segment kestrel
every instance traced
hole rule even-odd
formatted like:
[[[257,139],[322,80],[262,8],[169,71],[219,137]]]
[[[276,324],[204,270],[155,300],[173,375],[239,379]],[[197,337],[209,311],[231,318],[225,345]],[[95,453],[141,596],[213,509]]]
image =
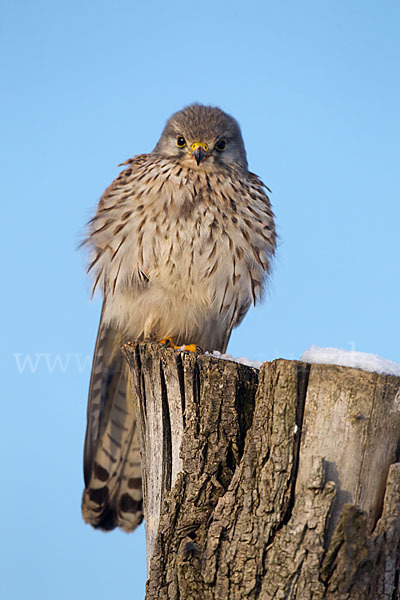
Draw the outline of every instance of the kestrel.
[[[103,295],[103,305],[94,356],[90,385],[84,457],[85,487],[82,504],[83,518],[97,528],[108,530],[118,527],[132,531],[143,519],[140,457],[133,404],[128,397],[128,370],[120,351],[121,344],[129,341],[173,339],[176,345],[195,344],[205,351],[225,351],[233,327],[240,323],[251,305],[260,299],[276,246],[274,220],[265,184],[249,170],[239,124],[220,109],[201,105],[191,105],[172,115],[152,153],[139,155],[123,163],[124,169],[101,197],[96,214],[89,224],[89,235],[84,244],[90,249],[91,263],[88,269],[94,276],[93,292],[99,287]]]

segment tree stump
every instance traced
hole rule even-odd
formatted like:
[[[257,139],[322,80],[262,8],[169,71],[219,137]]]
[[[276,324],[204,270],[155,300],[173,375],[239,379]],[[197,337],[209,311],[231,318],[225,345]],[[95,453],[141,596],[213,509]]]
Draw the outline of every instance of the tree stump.
[[[150,600],[336,599],[345,600],[400,599],[400,378],[344,367],[279,360],[263,364],[260,370],[210,356],[176,351],[153,344],[127,344],[123,349],[130,367],[140,435],[144,489],[144,505],[149,575],[146,598]]]

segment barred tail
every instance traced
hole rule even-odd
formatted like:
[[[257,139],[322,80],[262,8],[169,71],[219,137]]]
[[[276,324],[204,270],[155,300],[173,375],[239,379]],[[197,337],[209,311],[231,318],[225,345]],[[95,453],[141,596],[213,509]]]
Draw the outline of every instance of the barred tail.
[[[135,414],[129,378],[129,371],[120,351],[122,340],[120,334],[112,328],[104,325],[101,317],[95,350],[90,383],[84,456],[84,469],[85,487],[82,500],[82,512],[84,520],[96,528],[110,530],[119,527],[126,531],[132,531],[143,520],[143,504],[141,466]]]

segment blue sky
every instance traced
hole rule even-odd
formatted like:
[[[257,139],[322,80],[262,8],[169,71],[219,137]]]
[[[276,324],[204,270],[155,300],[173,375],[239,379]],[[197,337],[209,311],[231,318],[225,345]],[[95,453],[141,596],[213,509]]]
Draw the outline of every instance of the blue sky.
[[[372,352],[400,363],[399,324],[399,113],[400,5],[395,1],[341,0],[217,2],[137,1],[1,2],[0,23],[1,78],[2,252],[2,401],[3,425],[0,446],[3,462],[0,596],[15,599],[144,598],[145,556],[143,528],[133,535],[100,533],[83,524],[80,516],[81,464],[90,358],[96,335],[100,305],[98,299],[91,303],[84,271],[85,259],[75,248],[100,195],[118,173],[117,164],[136,154],[152,150],[168,115],[194,100],[219,106],[240,120],[250,166],[270,188],[281,242],[270,287],[263,306],[252,311],[231,338],[229,353],[259,360],[297,358],[313,344]]]

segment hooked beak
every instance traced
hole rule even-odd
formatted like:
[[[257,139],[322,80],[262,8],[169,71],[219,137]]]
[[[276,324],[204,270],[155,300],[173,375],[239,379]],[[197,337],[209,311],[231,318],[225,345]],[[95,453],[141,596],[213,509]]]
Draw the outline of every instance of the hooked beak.
[[[201,161],[206,159],[209,157],[208,146],[206,143],[193,143],[191,147],[191,153],[192,157],[196,160],[197,165],[199,165]]]

